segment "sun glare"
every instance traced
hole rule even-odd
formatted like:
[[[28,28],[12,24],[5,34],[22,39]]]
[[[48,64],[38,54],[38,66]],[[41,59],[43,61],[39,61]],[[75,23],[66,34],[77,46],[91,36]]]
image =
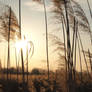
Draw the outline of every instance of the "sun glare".
[[[27,40],[21,40],[17,41],[15,45],[16,47],[17,52],[19,53],[21,48],[22,48],[23,52],[26,53],[27,49]]]

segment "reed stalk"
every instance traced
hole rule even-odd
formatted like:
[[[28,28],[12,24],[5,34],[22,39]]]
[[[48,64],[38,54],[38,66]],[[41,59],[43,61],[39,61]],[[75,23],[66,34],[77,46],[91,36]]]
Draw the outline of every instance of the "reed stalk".
[[[9,24],[8,37],[8,51],[7,64],[7,81],[9,79],[9,75],[8,77],[9,72],[10,62],[10,36],[11,24],[11,6],[9,9]]]
[[[46,7],[45,0],[43,0],[44,8],[45,19],[45,23],[46,33],[46,52],[47,56],[46,54],[47,58],[47,62],[48,74],[48,81],[49,79],[49,70],[50,72],[49,67],[49,62],[48,49],[48,26],[47,22],[48,24],[47,18],[47,14]]]
[[[84,59],[86,66],[89,79],[90,78],[89,69],[88,71],[88,66],[86,58],[83,47],[81,39],[79,32],[78,30],[78,39],[79,39],[82,50]]]
[[[80,69],[81,73],[80,74],[81,78],[81,82],[83,82],[83,78],[82,73],[83,72],[82,69],[82,65],[81,54],[79,41],[78,39],[78,47],[79,53],[80,65]]]
[[[24,62],[23,55],[23,51],[21,47],[21,58],[22,70],[22,79],[23,83],[25,83],[25,79],[24,68]],[[21,38],[19,39],[22,39],[21,28],[21,0],[19,0],[19,24],[20,36]]]
[[[16,63],[17,75],[17,82],[18,80],[18,61],[17,63],[18,59],[17,61],[17,55],[16,46],[15,48],[15,55]]]

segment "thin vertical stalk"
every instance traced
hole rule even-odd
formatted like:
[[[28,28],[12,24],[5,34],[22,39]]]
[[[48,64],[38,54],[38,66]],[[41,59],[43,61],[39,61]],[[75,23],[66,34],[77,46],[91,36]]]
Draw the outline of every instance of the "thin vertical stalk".
[[[92,62],[90,52],[88,48],[89,60],[90,62],[91,72],[92,74]]]
[[[20,36],[22,39],[21,32],[21,0],[19,0],[19,26]]]
[[[66,29],[67,41],[67,55],[68,69],[68,87],[69,85],[68,90],[70,92],[72,92],[72,66],[70,65],[71,61],[71,50],[70,37],[70,30],[69,21],[67,7],[67,0],[64,0],[64,4],[66,17],[66,25],[67,23],[66,27],[67,25]]]
[[[89,2],[89,0],[87,0],[87,2],[90,14],[91,18],[92,21],[92,13],[91,8]],[[92,38],[91,29],[89,27],[91,39],[91,45],[92,43]]]
[[[25,82],[25,78],[24,67],[24,62],[23,55],[23,51],[21,47],[21,57],[22,69],[22,79],[24,84]]]
[[[86,66],[88,75],[90,78],[90,76],[87,63],[86,57],[84,51],[81,39],[79,32],[78,31],[78,36],[80,43],[83,53],[84,59]]]
[[[74,62],[74,81],[76,81],[76,70],[75,72],[76,68],[76,55],[77,43],[77,26],[75,28],[76,33],[75,31],[75,51],[74,55],[75,53]],[[75,24],[77,25],[77,23]]]
[[[92,13],[90,5],[88,0],[87,1],[87,2],[90,14],[92,20]]]
[[[4,71],[6,68],[6,47],[4,50]],[[7,74],[3,73],[4,74],[4,78],[6,78],[5,74],[6,75]]]
[[[76,29],[75,31],[76,24],[76,20],[74,16],[74,25],[73,36],[72,47],[72,51],[71,56],[73,57],[74,46],[75,40],[75,33]]]
[[[29,73],[28,68],[28,44],[27,47],[27,82],[28,84],[28,80],[29,76],[28,78]]]
[[[23,51],[21,47],[21,58],[22,70],[22,76],[23,84],[25,82],[25,78],[24,69],[24,62],[23,55]],[[19,27],[21,39],[22,39],[21,30],[21,0],[19,0]]]
[[[44,6],[44,11],[45,17],[45,21],[46,33],[46,50],[47,58],[47,62],[48,74],[48,81],[49,79],[49,62],[48,49],[48,31],[47,18],[47,14],[46,7],[45,0],[43,0]]]
[[[63,15],[62,23],[63,33],[64,45],[64,51],[65,57],[65,61],[66,73],[65,72],[66,78],[66,84],[67,82],[67,60],[66,55],[67,57],[66,52],[66,46],[65,39],[65,35],[64,22],[64,17]],[[66,87],[67,89],[67,84]]]
[[[67,1],[65,0],[64,0],[65,10],[66,16],[66,20],[67,26],[66,24],[67,28],[66,26],[67,39],[67,50],[68,62],[68,67],[69,69],[70,57],[71,49],[70,38],[70,34],[69,21],[67,9],[67,3],[66,5]]]
[[[18,73],[19,75],[18,78],[19,78],[20,75],[20,70],[19,70],[19,61],[20,61],[18,56]],[[19,55],[18,55],[19,56]]]
[[[87,0],[87,4],[88,4],[89,11],[91,18],[92,21],[92,12],[89,2],[89,0]],[[91,30],[89,25],[90,36],[91,38],[91,45],[92,43],[92,35]]]
[[[74,76],[74,81],[76,81],[75,78],[76,77],[75,74],[76,73],[75,67],[76,67],[76,44],[77,44],[77,29],[76,28],[78,27],[76,26],[77,25],[77,20],[75,16],[75,13],[71,2],[71,0],[69,0],[69,2],[71,6],[71,10],[72,10],[74,17],[73,41],[72,41],[72,51],[71,51],[71,59],[72,59],[72,62],[71,62],[74,68],[73,68],[73,76]],[[73,53],[74,53],[74,44],[75,44],[75,57],[73,56]],[[74,57],[74,62],[73,62],[73,57]],[[74,64],[73,64],[74,63]]]
[[[9,72],[10,62],[10,36],[11,24],[11,6],[9,9],[9,24],[8,37],[8,51],[7,64],[7,81],[9,79],[9,75],[8,77]]]
[[[78,39],[78,44],[79,54],[80,64],[81,76],[80,74],[81,78],[81,83],[83,81],[82,74],[82,66],[81,55],[80,48],[79,41]]]
[[[74,44],[75,46],[75,53],[76,51],[76,20],[74,16],[74,22],[73,35],[72,45],[71,58],[71,62],[72,60],[71,64],[73,65],[72,69],[73,67],[73,71],[74,81],[75,79],[75,68],[73,60],[74,56]],[[76,59],[75,57],[75,61],[76,63]]]
[[[17,82],[18,80],[18,61],[17,63],[18,59],[17,61],[17,55],[16,46],[15,48],[15,53],[16,63],[17,75]]]

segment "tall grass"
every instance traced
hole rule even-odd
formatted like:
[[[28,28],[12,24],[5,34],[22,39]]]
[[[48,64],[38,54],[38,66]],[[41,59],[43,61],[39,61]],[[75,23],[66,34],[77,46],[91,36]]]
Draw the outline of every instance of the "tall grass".
[[[50,72],[49,65],[49,61],[48,48],[48,24],[47,17],[46,4],[46,0],[34,0],[32,1],[37,1],[39,3],[43,3],[44,8],[44,12],[45,16],[44,15],[45,19],[45,25],[46,37],[46,50],[47,62],[48,75],[48,81],[49,79],[49,70]]]
[[[25,83],[25,79],[24,70],[24,62],[23,55],[23,51],[21,47],[21,59],[22,71],[22,77],[23,83]],[[19,39],[22,39],[21,28],[21,0],[19,0],[19,24],[20,36],[21,38]]]
[[[80,42],[83,53],[84,60],[85,62],[88,75],[90,77],[88,66],[87,61],[85,54],[83,50],[84,50],[81,39],[79,32],[78,33],[78,38]]]
[[[53,0],[55,9],[54,12],[56,14],[55,19],[57,19],[58,23],[63,23],[62,22],[62,16],[65,16],[65,23],[64,21],[65,25],[64,23],[66,29],[65,30],[65,35],[63,32],[64,41],[65,39],[64,35],[65,36],[66,33],[66,41],[63,42],[67,42],[66,46],[68,47],[66,47],[67,51],[67,55],[64,56],[67,56],[67,66],[69,67],[65,68],[69,71],[67,71],[68,73],[68,86],[69,90],[67,91],[72,92],[74,92],[75,89],[73,89],[74,83],[72,83],[76,81],[76,54],[78,39],[80,32],[78,35],[78,31],[82,31],[87,32],[90,34],[91,32],[88,20],[85,13],[79,4],[73,0],[60,0],[62,1],[57,0]],[[88,75],[89,75],[89,72],[87,62],[85,56],[85,55],[83,52],[84,60],[85,62]],[[70,35],[72,29],[73,33],[73,38],[72,38],[73,40],[70,39],[71,35],[71,33]],[[82,66],[81,62],[82,63],[80,59],[80,64],[81,70],[82,72]],[[80,44],[82,48],[82,50],[84,49],[82,45],[82,42],[80,42]],[[64,29],[64,27],[61,28]],[[60,21],[61,18],[61,22]],[[81,57],[80,58],[81,60]]]
[[[46,48],[47,58],[47,62],[48,74],[48,81],[49,79],[49,70],[50,72],[49,67],[49,62],[48,49],[48,27],[47,20],[47,16],[46,7],[45,0],[43,0],[44,8],[45,19],[46,31]]]
[[[17,53],[16,46],[15,49],[15,59],[16,63],[17,75],[17,82],[18,80],[18,62]]]
[[[28,50],[28,45],[26,49],[27,49],[27,54],[26,52],[27,56],[27,69],[26,67],[27,73],[27,84],[28,82],[29,77],[28,79],[29,72],[28,69],[29,67],[28,66],[29,62],[28,64],[29,61],[28,56],[29,55]]]
[[[8,74],[8,69],[10,65],[10,36],[11,24],[11,6],[10,8],[9,12],[10,10],[9,15],[9,25],[8,38],[8,51],[7,64],[7,81],[9,79]]]
[[[79,42],[78,40],[78,45],[79,53],[80,65],[80,69],[81,75],[80,73],[81,79],[81,83],[83,81],[82,76],[83,78],[82,74],[83,70],[82,69],[82,61],[80,48]]]

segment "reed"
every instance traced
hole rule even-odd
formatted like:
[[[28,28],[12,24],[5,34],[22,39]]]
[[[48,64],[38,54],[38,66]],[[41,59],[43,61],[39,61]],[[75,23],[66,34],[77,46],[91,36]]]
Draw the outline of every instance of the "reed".
[[[45,26],[46,36],[46,51],[47,63],[48,75],[48,81],[49,79],[49,70],[50,72],[49,65],[49,59],[48,50],[49,52],[48,47],[48,24],[47,15],[46,4],[45,0],[32,0],[38,2],[39,3],[43,3],[44,9],[44,13],[45,17],[44,15],[45,22]]]
[[[77,47],[78,35],[77,37],[79,29],[81,31],[88,32],[90,36],[90,34],[91,32],[89,23],[85,13],[81,7],[80,4],[79,4],[73,0],[60,0],[62,1],[57,0],[53,0],[54,4],[54,9],[53,11],[55,15],[56,13],[55,18],[57,22],[57,23],[61,24],[62,22],[62,17],[65,16],[65,18],[63,18],[65,22],[64,21],[65,25],[64,23],[66,30],[65,28],[66,36],[66,41],[63,42],[67,42],[66,47],[67,45],[67,63],[68,69],[67,67],[68,73],[67,77],[68,75],[69,88],[68,86],[69,90],[67,91],[71,92],[75,92],[74,91],[72,88],[73,82],[72,84],[73,80],[74,77],[74,81],[76,80],[75,77],[76,77],[75,72],[76,74],[76,53]],[[85,59],[84,58],[86,66],[88,74],[89,74],[89,72],[87,62],[85,56],[85,54],[83,54]],[[70,34],[72,29],[73,33],[73,38],[72,38],[73,40],[70,39],[71,34]],[[82,42],[80,45],[82,46]],[[64,29],[64,27],[61,28]],[[64,33],[63,36],[65,36]],[[84,49],[83,47],[82,49]],[[81,63],[81,60],[80,61]],[[81,70],[82,72],[82,69]]]
[[[9,15],[10,13],[9,18],[9,26],[8,39],[8,52],[7,65],[7,81],[9,79],[8,74],[8,69],[10,65],[10,36],[11,24],[11,6],[10,8],[10,12]]]
[[[21,59],[22,71],[22,75],[23,85],[25,83],[25,79],[24,68],[24,64],[23,51],[21,47]],[[19,25],[20,35],[20,39],[22,39],[21,28],[21,0],[19,0]]]

